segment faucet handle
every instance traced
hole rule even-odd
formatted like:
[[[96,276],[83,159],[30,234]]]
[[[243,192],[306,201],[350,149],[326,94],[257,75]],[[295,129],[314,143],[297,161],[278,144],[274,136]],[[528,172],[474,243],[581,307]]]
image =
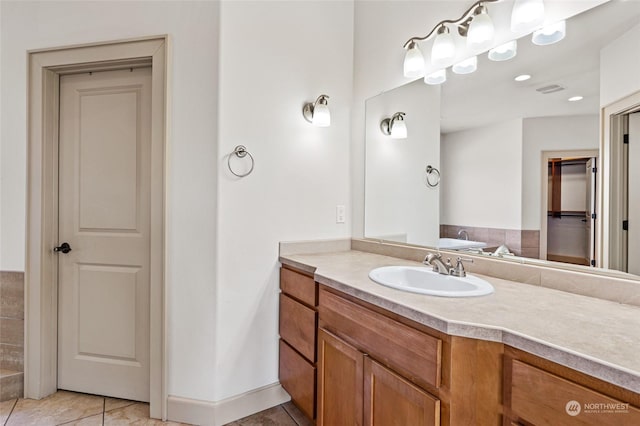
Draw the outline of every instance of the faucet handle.
[[[466,272],[463,265],[463,262],[467,262],[474,263],[473,259],[469,258],[467,258],[457,257],[457,261],[456,266],[451,269],[451,275],[458,277],[464,277],[466,276]]]

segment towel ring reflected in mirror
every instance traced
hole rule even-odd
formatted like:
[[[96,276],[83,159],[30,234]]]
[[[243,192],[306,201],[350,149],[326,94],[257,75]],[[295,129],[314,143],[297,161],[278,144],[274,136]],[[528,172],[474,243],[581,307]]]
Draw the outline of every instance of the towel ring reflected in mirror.
[[[246,147],[242,145],[237,145],[232,153],[228,155],[228,159],[227,161],[228,167],[231,173],[236,176],[241,178],[247,176],[252,173],[255,163],[253,156],[247,151]],[[234,171],[231,165],[231,159],[234,153],[237,158],[243,158],[248,155],[251,161],[251,165],[249,170],[244,173],[238,173]]]
[[[438,186],[440,182],[440,173],[438,169],[431,166],[432,165],[427,165],[426,169],[426,185],[432,188],[434,188]]]

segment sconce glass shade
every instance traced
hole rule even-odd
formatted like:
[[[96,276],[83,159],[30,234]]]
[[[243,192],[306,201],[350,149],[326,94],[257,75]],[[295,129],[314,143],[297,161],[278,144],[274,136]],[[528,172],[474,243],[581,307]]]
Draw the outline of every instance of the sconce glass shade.
[[[565,38],[566,32],[566,21],[563,20],[554,24],[545,27],[534,32],[532,36],[532,42],[537,45],[548,45],[553,44],[560,41]]]
[[[416,78],[424,76],[424,58],[420,50],[415,42],[411,42],[406,52],[404,62],[404,76],[408,78]]]
[[[454,73],[463,75],[472,73],[477,70],[477,56],[473,56],[468,58],[453,65],[452,70]]]
[[[494,26],[491,18],[486,11],[485,7],[481,6],[482,12],[481,12],[473,17],[467,33],[467,47],[475,51],[481,51],[486,49],[491,46],[494,38]]]
[[[517,53],[517,40],[513,40],[508,42],[489,50],[488,58],[493,61],[505,61],[511,59],[515,57]]]
[[[326,95],[320,95],[314,103],[306,103],[303,108],[303,115],[306,120],[316,126],[321,127],[326,127],[330,126],[331,120],[330,115],[330,111],[328,107],[327,100],[329,97]]]
[[[314,108],[313,115],[312,124],[319,127],[326,127],[330,126],[331,122],[330,111],[327,104],[318,103]]]
[[[447,66],[455,56],[455,42],[453,37],[449,32],[448,28],[444,27],[440,27],[445,29],[443,30],[438,30],[438,34],[433,43],[431,54],[431,63],[435,66]]]
[[[441,69],[425,76],[424,81],[426,84],[431,85],[438,85],[443,83],[446,82],[447,77],[446,73],[446,69]]]
[[[543,0],[516,0],[512,9],[511,24],[511,31],[515,33],[527,32],[532,30],[541,25],[544,20],[544,4]]]
[[[402,119],[402,115],[397,118],[391,122],[391,127],[390,134],[391,138],[396,139],[407,139],[407,129],[405,121]]]

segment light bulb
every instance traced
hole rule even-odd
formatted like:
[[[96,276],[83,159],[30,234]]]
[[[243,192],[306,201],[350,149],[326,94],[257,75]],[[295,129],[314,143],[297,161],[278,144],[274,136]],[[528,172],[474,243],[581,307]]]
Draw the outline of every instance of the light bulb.
[[[543,0],[516,0],[512,9],[511,24],[511,31],[515,33],[523,33],[531,31],[542,24],[544,20],[544,4]]]
[[[438,34],[435,39],[432,47],[431,58],[431,63],[435,66],[446,66],[455,56],[455,43],[453,37],[449,32],[448,28],[443,26],[438,30]]]
[[[404,121],[401,116],[394,120],[391,124],[390,136],[394,139],[407,139],[407,129],[405,121]]]
[[[312,124],[319,127],[326,127],[330,126],[331,121],[330,116],[330,111],[327,104],[325,103],[318,102],[314,108],[313,115]]]
[[[446,69],[441,69],[425,76],[424,78],[424,82],[429,85],[438,85],[443,83],[446,82],[447,77],[446,74]]]
[[[560,41],[565,38],[566,32],[566,21],[563,20],[554,24],[545,27],[541,29],[534,32],[532,36],[532,42],[537,45],[548,45],[553,44]]]
[[[486,11],[485,7],[481,6],[481,12],[473,17],[469,26],[467,34],[467,48],[477,51],[481,51],[486,49],[491,46],[494,38],[494,26],[492,20]]]
[[[505,61],[511,59],[516,56],[517,52],[517,40],[512,40],[512,41],[505,43],[490,50],[489,49],[488,58],[493,61]]]
[[[477,56],[473,56],[453,65],[452,71],[457,74],[469,74],[475,72],[477,69]]]
[[[406,52],[404,62],[404,76],[408,78],[413,78],[420,77],[424,76],[424,59],[422,54],[416,43],[413,40],[409,45]]]

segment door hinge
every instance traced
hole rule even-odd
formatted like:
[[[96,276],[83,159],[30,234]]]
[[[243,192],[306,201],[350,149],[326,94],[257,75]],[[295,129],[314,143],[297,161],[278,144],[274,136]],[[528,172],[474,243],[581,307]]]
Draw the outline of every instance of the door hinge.
[[[623,137],[623,143],[625,144],[629,144],[629,134],[624,134]]]
[[[591,219],[595,220],[597,218],[597,214],[596,213],[592,213],[591,218]]]
[[[597,173],[597,167],[593,167],[592,169],[592,173]]]
[[[593,258],[590,262],[591,266],[594,266],[595,268],[596,264],[596,263],[594,259]]]
[[[622,223],[622,227],[624,231],[628,231],[628,220],[624,220]]]

